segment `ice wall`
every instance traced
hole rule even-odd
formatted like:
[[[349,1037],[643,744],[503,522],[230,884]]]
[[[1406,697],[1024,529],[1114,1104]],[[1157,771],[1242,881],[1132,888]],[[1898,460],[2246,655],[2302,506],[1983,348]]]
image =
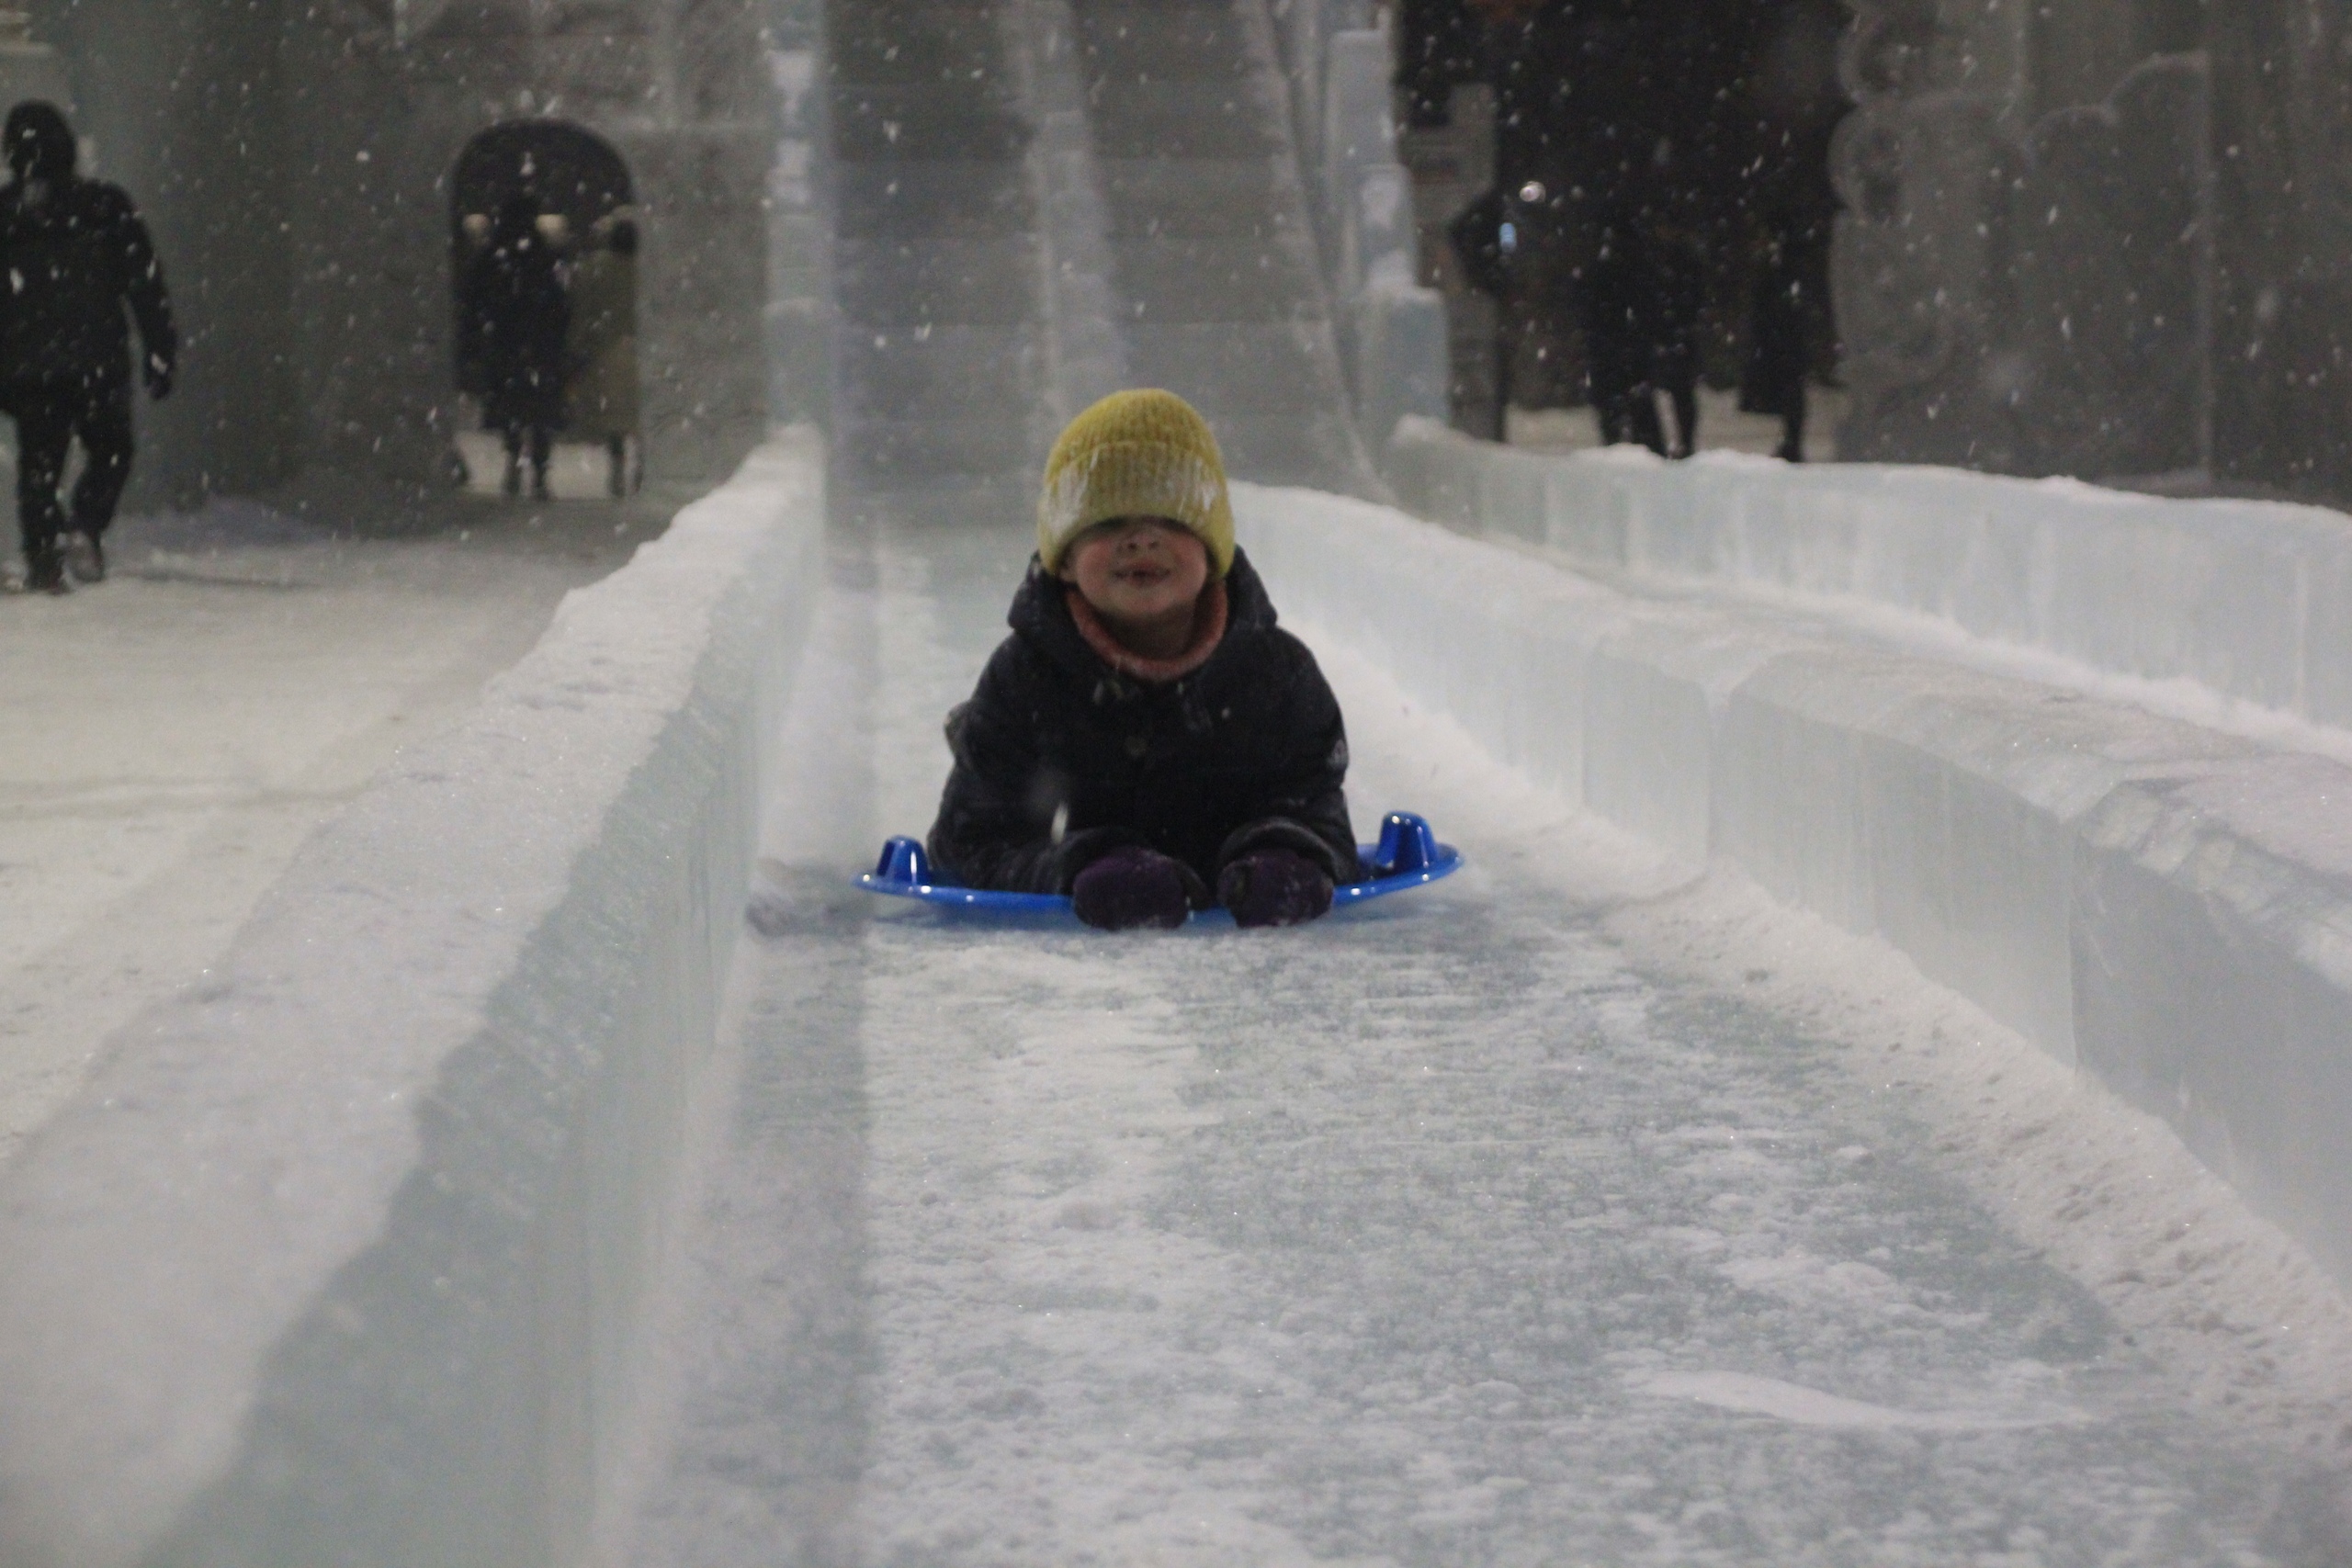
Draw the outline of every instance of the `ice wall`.
[[[1329,629],[1380,660],[1416,698],[1450,714],[1497,755],[1604,817],[1655,839],[1696,864],[1737,864],[1778,897],[1895,944],[1932,977],[2177,1128],[2198,1154],[2352,1283],[2352,770],[2053,690],[1792,632],[1786,618],[1624,594],[1502,546],[1458,538],[1384,508],[1322,496],[1246,488],[1237,496],[1242,536],[1287,613]],[[1543,467],[1500,463],[1469,471],[1494,483],[1460,513],[1507,532],[1511,505],[1544,495]],[[1652,499],[1711,477],[1689,465],[1620,492]]]
[[[1734,582],[1883,605],[1941,618],[1973,635],[2064,656],[2112,673],[2154,680],[2188,680],[2243,701],[2329,725],[2352,725],[2352,518],[2322,508],[2259,502],[2178,502],[2057,480],[2016,480],[1937,468],[1848,465],[1803,468],[1723,453],[1673,467],[1623,450],[1556,457],[1512,451],[1412,421],[1391,442],[1389,473],[1401,502],[1419,513],[1463,529],[1543,546],[1582,566]]]
[[[616,575],[568,597],[536,651],[492,684],[461,729],[405,757],[304,851],[203,987],[132,1024],[84,1094],[25,1152],[0,1193],[0,1561],[17,1568],[215,1562],[520,1565],[585,1561],[599,1506],[620,1495],[685,1110],[714,1040],[718,995],[738,933],[776,716],[821,581],[822,470],[813,437],[774,443]]]

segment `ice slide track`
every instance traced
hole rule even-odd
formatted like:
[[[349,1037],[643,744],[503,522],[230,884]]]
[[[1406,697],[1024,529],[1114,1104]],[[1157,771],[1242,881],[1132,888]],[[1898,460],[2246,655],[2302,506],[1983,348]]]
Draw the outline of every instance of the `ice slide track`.
[[[839,846],[927,816],[947,761],[937,722],[985,658],[1022,552],[1018,531],[884,524],[842,539],[790,753],[800,760],[776,818],[822,826],[772,864],[739,1011],[741,1089],[708,1172],[674,1450],[650,1500],[638,1561],[647,1563],[1471,1563],[2323,1562],[2333,1551],[2326,1478],[2188,1405],[2176,1371],[2149,1362],[2096,1302],[1988,1215],[1900,1099],[1866,1094],[1830,1047],[1740,999],[1650,976],[1541,866],[1514,871],[1509,844],[1461,834],[1473,872],[1348,922],[1288,933],[1150,940],[904,919],[842,884]],[[1355,723],[1355,797],[1464,811],[1503,777],[1343,648],[1316,638]]]
[[[1069,414],[1120,385],[1162,385],[1193,400],[1220,430],[1228,467],[1244,478],[1363,494],[1377,490],[1351,417],[1291,139],[1283,79],[1261,0],[833,0],[827,14],[835,245],[835,482],[939,516],[1025,513],[1045,450]]]

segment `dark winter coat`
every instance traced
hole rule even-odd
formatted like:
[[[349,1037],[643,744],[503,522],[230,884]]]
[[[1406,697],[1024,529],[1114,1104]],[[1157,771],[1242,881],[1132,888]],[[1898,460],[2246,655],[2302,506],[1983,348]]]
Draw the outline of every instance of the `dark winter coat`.
[[[950,713],[946,730],[955,762],[928,844],[934,862],[964,885],[1008,891],[1067,892],[1078,871],[1113,847],[1143,843],[1187,863],[1212,889],[1224,864],[1246,852],[1276,844],[1300,852],[1341,884],[1362,874],[1342,788],[1348,758],[1341,714],[1310,652],[1276,624],[1276,614],[1247,558],[1238,553],[1227,577],[1227,630],[1207,660],[1187,677],[1148,685],[1115,672],[1088,647],[1069,612],[1064,584],[1035,562],[1007,616],[1013,634],[994,653],[971,699]]]
[[[111,389],[129,386],[132,367],[126,308],[137,323],[150,378],[169,378],[178,346],[164,275],[148,231],[130,197],[117,186],[73,175],[72,142],[66,141],[61,164],[37,164],[32,175],[0,189],[0,384]]]
[[[493,428],[524,427],[560,429],[564,422],[564,389],[568,372],[569,302],[553,248],[534,229],[503,224],[491,247],[470,263],[464,282],[462,302],[468,347],[477,356],[486,405],[486,423]]]

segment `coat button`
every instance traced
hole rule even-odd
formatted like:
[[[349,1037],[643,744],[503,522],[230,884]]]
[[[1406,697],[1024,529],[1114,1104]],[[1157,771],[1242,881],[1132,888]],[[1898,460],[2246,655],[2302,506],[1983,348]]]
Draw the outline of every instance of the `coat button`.
[[[1130,758],[1139,759],[1144,756],[1148,749],[1148,740],[1143,735],[1132,735],[1125,740],[1125,751]]]

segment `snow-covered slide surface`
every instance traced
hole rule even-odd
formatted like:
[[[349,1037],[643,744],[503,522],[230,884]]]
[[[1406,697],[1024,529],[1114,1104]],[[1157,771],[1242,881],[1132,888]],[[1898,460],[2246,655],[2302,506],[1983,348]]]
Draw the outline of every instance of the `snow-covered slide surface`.
[[[1486,744],[1595,811],[1702,864],[1736,863],[1777,896],[1852,931],[1883,938],[2011,1029],[2173,1124],[2201,1156],[2352,1285],[2352,973],[2342,934],[2352,921],[2342,802],[2352,791],[2352,769],[2052,686],[2004,678],[1873,642],[1831,618],[1613,590],[1510,548],[1462,541],[1387,511],[1301,493],[1268,499],[1271,553],[1296,568],[1315,610],[1377,649],[1410,690],[1445,707]]]
[[[449,734],[411,751],[305,847],[202,987],[147,1012],[0,1181],[0,1559],[11,1568],[212,1563],[530,1564],[587,1562],[632,1472],[646,1351],[673,1229],[673,1187],[738,934],[776,714],[816,593],[823,469],[809,441],[783,437],[606,581],[567,596],[544,638]]]
[[[633,1560],[650,1564],[979,1563],[2324,1563],[2352,1546],[2335,1433],[2350,1366],[2342,1308],[2306,1264],[2295,1290],[2230,1299],[2237,1248],[2292,1247],[2242,1213],[2160,1127],[2131,1116],[1886,952],[1748,897],[1692,894],[1662,858],[1503,765],[1324,626],[1303,623],[1350,711],[1357,810],[1424,808],[1475,863],[1449,884],[1301,931],[1128,936],[991,927],[883,905],[846,887],[859,849],[928,822],[947,762],[938,727],[994,643],[1027,543],[1017,528],[944,530],[884,516],[865,547],[845,535],[798,697],[731,1063],[739,1090],[707,1171],[671,1455],[650,1492]],[[2092,1219],[2001,1188],[2005,1160],[2075,1187]],[[1306,601],[1303,551],[1269,574],[1278,604]],[[2145,1226],[2165,1260],[2128,1253],[2143,1295],[2111,1277]],[[1284,504],[1261,495],[1243,541]]]
[[[1512,450],[1415,417],[1402,422],[1388,447],[1388,474],[1407,509],[1476,535],[1539,545],[1587,570],[1736,588],[1767,600],[1872,612],[1875,624],[2007,653],[2008,668],[2042,679],[2091,681],[2191,719],[2308,739],[2313,727],[2334,727],[2331,750],[2352,754],[2344,728],[2352,725],[2352,519],[2319,505],[2232,500],[2181,501],[2095,487],[2071,479],[2019,479],[1947,468],[1864,464],[1790,465],[1722,451],[1672,465],[1630,446],[1564,456]]]

